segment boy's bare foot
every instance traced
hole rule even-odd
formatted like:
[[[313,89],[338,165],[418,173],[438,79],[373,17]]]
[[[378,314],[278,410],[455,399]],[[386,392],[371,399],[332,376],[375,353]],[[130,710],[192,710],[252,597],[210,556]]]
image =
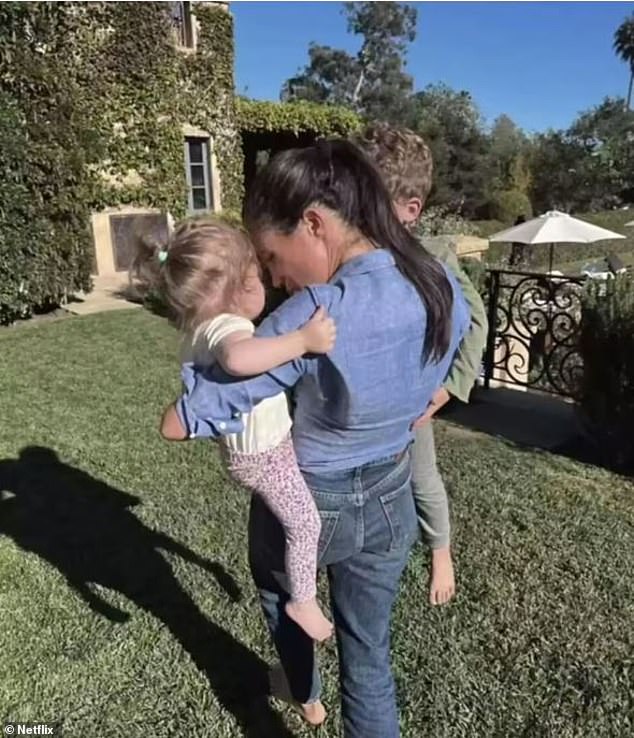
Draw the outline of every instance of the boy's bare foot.
[[[333,625],[324,615],[315,598],[304,602],[289,601],[286,605],[285,609],[288,616],[293,620],[313,639],[317,641],[321,641],[325,640],[331,636],[333,632]]]
[[[271,670],[269,674],[271,696],[288,704],[307,722],[311,725],[316,726],[321,725],[325,720],[327,714],[324,705],[320,700],[310,703],[302,704],[293,699],[285,674],[280,664],[276,664]]]
[[[450,549],[449,546],[432,550],[432,558],[429,596],[431,605],[440,605],[445,604],[451,600],[455,593],[455,583],[453,566]]]

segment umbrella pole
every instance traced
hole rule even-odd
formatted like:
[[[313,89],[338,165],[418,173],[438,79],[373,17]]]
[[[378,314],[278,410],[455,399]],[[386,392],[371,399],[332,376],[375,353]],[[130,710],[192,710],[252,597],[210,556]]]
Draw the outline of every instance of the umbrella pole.
[[[552,273],[553,269],[554,248],[554,243],[550,244],[549,266],[549,273]]]

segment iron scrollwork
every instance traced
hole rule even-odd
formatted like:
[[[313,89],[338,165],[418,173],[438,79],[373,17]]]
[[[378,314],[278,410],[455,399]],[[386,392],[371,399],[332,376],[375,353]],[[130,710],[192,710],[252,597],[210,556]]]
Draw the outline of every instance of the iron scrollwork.
[[[485,361],[485,385],[489,385],[491,381],[520,385],[566,396],[574,396],[582,370],[582,361],[578,346],[578,340],[582,309],[581,293],[584,279],[502,270],[490,270],[489,310],[490,334]]]

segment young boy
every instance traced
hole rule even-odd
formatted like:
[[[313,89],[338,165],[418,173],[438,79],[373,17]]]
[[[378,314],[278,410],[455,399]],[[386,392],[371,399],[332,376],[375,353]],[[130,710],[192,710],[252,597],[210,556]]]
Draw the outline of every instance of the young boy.
[[[452,365],[444,386],[438,391],[426,413],[416,424],[416,435],[412,455],[413,488],[419,522],[424,540],[432,549],[432,562],[430,582],[430,601],[432,605],[444,604],[452,598],[455,592],[455,582],[450,547],[450,531],[448,502],[444,483],[437,467],[432,417],[452,396],[468,403],[470,392],[478,376],[487,333],[487,316],[481,297],[461,267],[455,254],[449,247],[427,243],[423,240],[421,245],[448,266],[458,279],[471,312],[471,326],[462,343]],[[368,127],[355,141],[375,163],[383,176],[394,203],[394,208],[402,223],[413,228],[417,223],[431,188],[433,165],[431,151],[422,138],[411,131],[380,124]]]

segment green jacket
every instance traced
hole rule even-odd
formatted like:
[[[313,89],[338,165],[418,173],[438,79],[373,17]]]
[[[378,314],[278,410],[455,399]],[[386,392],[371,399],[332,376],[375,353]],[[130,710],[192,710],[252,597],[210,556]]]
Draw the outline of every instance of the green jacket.
[[[471,311],[471,324],[456,354],[444,386],[451,395],[464,402],[468,402],[470,393],[480,373],[483,355],[486,344],[488,328],[487,313],[482,299],[469,278],[461,267],[454,251],[447,245],[440,243],[435,239],[429,240],[422,237],[421,242],[424,248],[445,264],[451,270],[458,280],[463,291],[464,297]]]

